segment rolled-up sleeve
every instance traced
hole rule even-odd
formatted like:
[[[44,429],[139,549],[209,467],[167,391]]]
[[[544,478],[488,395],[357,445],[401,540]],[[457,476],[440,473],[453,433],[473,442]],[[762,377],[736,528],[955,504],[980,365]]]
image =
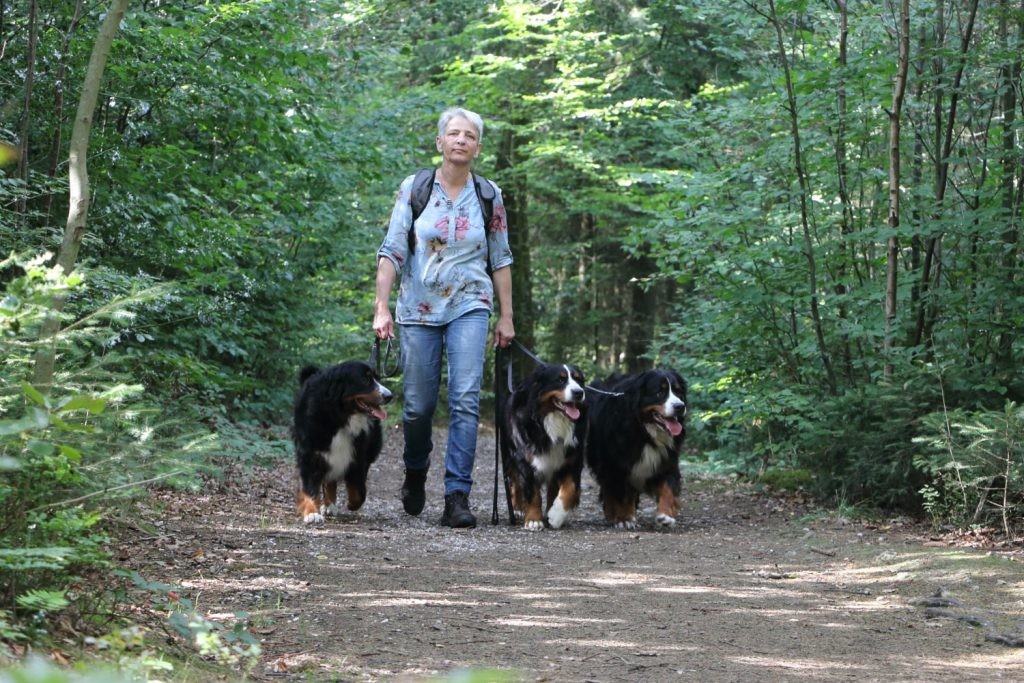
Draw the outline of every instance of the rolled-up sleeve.
[[[390,219],[387,233],[377,253],[377,262],[382,257],[387,258],[393,263],[397,272],[401,273],[406,262],[409,257],[409,232],[412,226],[412,211],[409,198],[414,175],[410,175],[400,185]]]
[[[489,254],[491,270],[495,271],[509,266],[514,262],[508,238],[508,227],[506,210],[500,189],[495,184],[495,197],[493,203],[493,213],[487,229],[487,237],[489,244]]]

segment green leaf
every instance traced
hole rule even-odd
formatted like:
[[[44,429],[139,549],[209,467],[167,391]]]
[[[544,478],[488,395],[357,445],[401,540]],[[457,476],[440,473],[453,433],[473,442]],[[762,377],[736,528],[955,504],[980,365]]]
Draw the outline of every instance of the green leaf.
[[[67,459],[77,463],[82,461],[82,455],[79,450],[65,444],[61,444],[57,446],[61,452]]]
[[[94,415],[98,415],[103,412],[107,404],[107,400],[88,396],[81,395],[72,397],[64,402],[58,407],[57,412],[67,412],[77,410],[85,410]]]
[[[27,397],[38,405],[49,408],[50,406],[47,398],[30,384],[26,382],[22,382],[22,389]]]

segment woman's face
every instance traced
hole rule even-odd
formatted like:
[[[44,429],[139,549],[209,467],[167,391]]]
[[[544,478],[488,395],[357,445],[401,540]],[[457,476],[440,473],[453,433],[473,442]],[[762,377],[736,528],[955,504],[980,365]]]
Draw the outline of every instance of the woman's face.
[[[470,164],[479,154],[481,145],[476,127],[464,117],[456,116],[448,122],[444,135],[436,137],[436,143],[437,149],[442,155],[443,160],[455,164]]]

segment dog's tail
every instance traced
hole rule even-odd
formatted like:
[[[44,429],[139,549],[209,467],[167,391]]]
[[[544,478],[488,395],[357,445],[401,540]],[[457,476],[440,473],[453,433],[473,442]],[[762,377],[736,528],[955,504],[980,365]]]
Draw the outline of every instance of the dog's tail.
[[[302,386],[308,379],[319,371],[319,367],[312,365],[305,365],[301,370],[299,374],[299,385]]]

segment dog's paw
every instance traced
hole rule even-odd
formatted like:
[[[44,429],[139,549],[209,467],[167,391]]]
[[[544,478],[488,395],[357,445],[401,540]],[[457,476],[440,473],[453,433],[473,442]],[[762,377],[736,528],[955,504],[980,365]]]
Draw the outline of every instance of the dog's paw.
[[[543,530],[544,526],[543,521],[539,520],[529,520],[524,523],[524,529],[531,531],[536,531]]]
[[[615,523],[614,527],[618,529],[631,530],[636,529],[638,525],[635,517],[626,520],[622,520]]]
[[[303,517],[303,523],[308,525],[311,524],[322,524],[325,520],[322,514],[318,512],[315,512],[307,514]]]
[[[547,516],[548,522],[552,528],[556,529],[561,528],[568,518],[570,514],[564,508],[560,499],[556,499],[548,511]]]
[[[322,507],[321,512],[324,517],[336,517],[340,512],[340,506],[336,503],[329,506]]]
[[[661,513],[656,516],[655,521],[658,526],[663,527],[670,528],[675,526],[677,522],[675,518],[669,515]]]

